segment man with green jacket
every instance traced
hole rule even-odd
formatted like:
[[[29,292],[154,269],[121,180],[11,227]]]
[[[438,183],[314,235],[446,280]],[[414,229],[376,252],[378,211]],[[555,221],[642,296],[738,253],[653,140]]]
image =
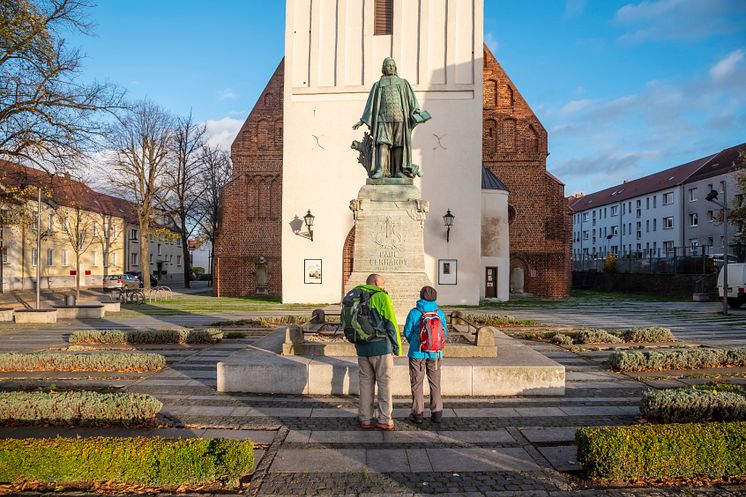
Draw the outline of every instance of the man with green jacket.
[[[359,418],[361,429],[373,429],[374,399],[374,387],[378,386],[378,414],[376,428],[384,430],[394,430],[394,423],[392,417],[393,401],[390,385],[394,367],[393,359],[394,355],[400,356],[402,350],[401,339],[391,298],[384,289],[385,282],[383,276],[376,274],[372,274],[367,278],[366,285],[361,285],[355,288],[371,293],[370,305],[373,316],[372,321],[385,330],[386,338],[375,338],[369,341],[355,344],[358,357],[360,402],[359,407]]]

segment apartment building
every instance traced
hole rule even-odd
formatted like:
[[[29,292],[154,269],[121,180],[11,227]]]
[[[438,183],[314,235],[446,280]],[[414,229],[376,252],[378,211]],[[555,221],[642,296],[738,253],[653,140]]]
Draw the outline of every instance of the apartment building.
[[[81,287],[101,287],[104,275],[140,270],[136,260],[139,256],[139,231],[133,217],[133,204],[126,200],[94,191],[85,184],[66,175],[52,175],[40,170],[0,160],[0,189],[26,188],[30,191],[15,202],[4,204],[0,208],[12,210],[17,222],[2,226],[2,290],[28,290],[36,288],[38,266],[41,289],[75,288],[78,278]],[[163,284],[178,281],[182,266],[180,241],[167,229],[160,229],[150,242],[150,254],[153,272],[161,271]],[[40,212],[41,242],[37,249],[37,219]],[[37,194],[40,187],[42,195],[40,206]]]
[[[725,243],[719,208],[704,198],[712,190],[720,191],[720,201],[724,198],[723,190],[727,190],[729,206],[744,200],[737,187],[736,176],[745,166],[739,162],[739,152],[746,151],[745,143],[708,156],[590,194],[578,197],[570,203],[573,210],[573,260],[578,261],[605,257],[609,253],[620,255],[632,254],[641,257],[662,257],[678,255],[725,252]],[[727,243],[732,245],[733,239],[743,227],[733,226]]]

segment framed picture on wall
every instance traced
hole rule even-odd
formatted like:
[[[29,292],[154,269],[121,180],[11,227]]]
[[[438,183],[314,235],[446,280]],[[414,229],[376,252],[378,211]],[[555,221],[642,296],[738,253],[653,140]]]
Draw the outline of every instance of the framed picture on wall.
[[[457,259],[439,259],[438,264],[438,285],[457,285]]]
[[[322,284],[322,259],[304,259],[304,284]]]

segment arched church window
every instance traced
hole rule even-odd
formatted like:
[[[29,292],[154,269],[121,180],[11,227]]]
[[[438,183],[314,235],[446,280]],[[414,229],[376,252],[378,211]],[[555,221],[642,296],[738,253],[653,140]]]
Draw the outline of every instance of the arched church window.
[[[503,121],[503,134],[504,144],[507,150],[515,150],[516,143],[516,120],[512,118],[508,118]]]
[[[494,157],[497,151],[497,145],[498,141],[497,136],[498,135],[497,122],[493,119],[487,119],[485,122],[484,151],[485,156],[489,158]]]
[[[499,107],[504,108],[513,109],[514,101],[514,93],[512,87],[509,85],[505,85],[500,88],[499,97]]]

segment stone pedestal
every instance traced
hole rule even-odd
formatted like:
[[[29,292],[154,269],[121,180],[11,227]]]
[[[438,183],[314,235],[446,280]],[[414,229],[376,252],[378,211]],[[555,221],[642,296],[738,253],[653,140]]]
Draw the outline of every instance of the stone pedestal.
[[[425,272],[423,227],[430,204],[420,198],[420,192],[410,179],[369,180],[360,190],[357,199],[351,201],[350,205],[355,221],[355,239],[353,261],[353,271],[345,287],[345,292],[364,282],[370,273],[379,273],[385,278],[385,287],[393,301],[398,323],[403,325],[407,314],[419,298],[419,291],[424,286],[432,284]]]

